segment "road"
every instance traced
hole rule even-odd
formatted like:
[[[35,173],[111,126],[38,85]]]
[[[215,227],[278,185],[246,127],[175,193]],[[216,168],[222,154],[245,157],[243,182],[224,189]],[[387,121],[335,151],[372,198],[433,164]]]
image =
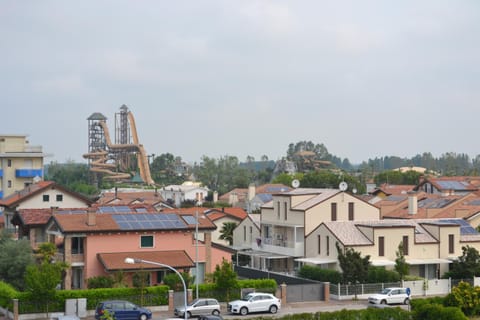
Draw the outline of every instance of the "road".
[[[264,313],[256,314],[250,314],[246,316],[236,315],[230,314],[226,312],[226,307],[222,307],[221,314],[224,319],[244,319],[255,318],[260,316],[265,317],[279,318],[285,315],[291,314],[302,313],[330,312],[344,309],[355,310],[364,309],[369,306],[367,301],[338,301],[334,300],[327,302],[320,301],[318,302],[308,302],[290,303],[283,307],[275,314]],[[159,312],[154,312],[153,316],[153,320],[159,320],[172,319],[179,320],[182,318],[175,318],[171,312],[165,311],[161,311]],[[397,306],[407,310],[408,310],[408,306],[402,305]]]

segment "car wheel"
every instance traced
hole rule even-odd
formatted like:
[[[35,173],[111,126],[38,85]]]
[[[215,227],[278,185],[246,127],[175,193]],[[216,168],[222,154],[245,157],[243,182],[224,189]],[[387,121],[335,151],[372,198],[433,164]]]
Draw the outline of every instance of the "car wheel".
[[[273,314],[277,313],[278,307],[276,305],[272,305],[271,307],[270,305],[269,312]]]
[[[242,307],[240,310],[240,314],[244,316],[248,314],[248,309],[246,307]]]
[[[212,313],[212,315],[218,316],[220,313],[220,311],[218,310],[213,310]]]
[[[386,303],[386,300],[382,300],[381,303],[383,305],[387,304]]]
[[[145,314],[141,314],[139,318],[141,320],[147,320],[147,315]]]
[[[191,318],[192,316],[191,312],[187,312],[187,318]]]
[[[410,303],[409,297],[408,299],[407,297],[404,301],[404,304],[407,305]]]

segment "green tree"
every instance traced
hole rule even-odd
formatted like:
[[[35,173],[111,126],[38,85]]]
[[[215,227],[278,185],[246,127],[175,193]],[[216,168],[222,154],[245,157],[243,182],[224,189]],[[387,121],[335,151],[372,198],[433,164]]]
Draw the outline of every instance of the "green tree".
[[[200,164],[194,164],[193,172],[197,180],[200,181],[211,190],[215,190],[219,192],[219,194],[223,194],[235,188],[247,188],[249,184],[253,179],[254,175],[253,171],[241,167],[239,164],[238,158],[233,156],[225,156],[218,159],[210,158],[204,155]]]
[[[220,265],[216,265],[215,270],[213,274],[213,280],[219,290],[223,290],[225,293],[226,302],[230,300],[231,292],[239,287],[237,276],[234,270],[232,263],[228,262],[226,259],[222,259],[222,263]]]
[[[66,268],[60,263],[51,263],[44,260],[40,265],[29,265],[26,270],[25,277],[26,290],[29,294],[29,299],[36,302],[45,307],[44,311],[47,312],[47,317],[48,319],[49,306],[53,301],[54,303],[58,287],[61,283],[62,279],[62,271]]]
[[[28,266],[36,263],[32,254],[32,249],[28,240],[26,239],[12,240],[11,235],[5,229],[0,234],[0,280],[10,284],[18,290],[24,290],[25,286],[24,275]]]
[[[54,181],[58,184],[64,186],[73,191],[87,195],[93,195],[98,193],[99,191],[96,187],[90,184],[90,173],[88,165],[84,164],[75,163],[74,161],[69,161],[69,162],[62,164],[56,162],[52,162],[46,166],[45,180],[49,180]]]
[[[445,297],[444,304],[447,306],[457,307],[461,309],[465,315],[470,316],[476,315],[480,314],[480,287],[472,287],[469,283],[461,281],[458,285],[452,288],[451,292]]]
[[[362,257],[360,252],[355,251],[353,248],[346,247],[343,251],[337,241],[336,245],[338,253],[338,260],[343,273],[343,278],[345,283],[353,283],[351,284],[364,283],[368,278],[368,272],[370,264],[370,257],[369,255]]]
[[[409,266],[406,261],[404,255],[403,241],[402,243],[401,241],[396,252],[395,266],[394,267],[395,271],[397,271],[400,276],[400,277],[402,281],[405,277],[405,276],[409,274]]]
[[[477,249],[474,248],[467,245],[462,247],[462,255],[458,257],[458,260],[454,261],[451,265],[450,270],[443,276],[447,278],[449,277],[455,279],[470,279],[476,276],[480,276],[480,255]]]
[[[220,240],[224,240],[229,242],[229,246],[233,244],[233,232],[237,225],[237,223],[233,222],[224,222],[220,231],[220,235],[219,238]]]
[[[185,177],[181,174],[179,175],[176,169],[177,165],[181,165],[182,161],[181,157],[177,157],[170,153],[165,153],[154,158],[150,166],[150,170],[153,178],[156,183],[160,185],[180,184],[185,181]]]

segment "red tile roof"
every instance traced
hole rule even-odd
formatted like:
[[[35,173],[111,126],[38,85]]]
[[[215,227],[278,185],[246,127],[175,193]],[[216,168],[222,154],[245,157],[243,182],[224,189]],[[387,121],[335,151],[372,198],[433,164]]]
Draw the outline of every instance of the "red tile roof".
[[[113,192],[106,192],[96,201],[100,205],[112,204],[127,205],[132,204],[136,202],[153,205],[164,201],[162,197],[159,192],[151,191],[143,191],[127,192],[123,191]]]
[[[148,263],[129,264],[125,262],[125,258],[130,258],[156,262],[168,265],[175,268],[190,268],[195,266],[193,261],[184,250],[173,250],[171,251],[159,251],[137,252],[139,251],[131,252],[107,253],[99,253],[98,258],[107,271],[124,270],[150,270],[165,269],[165,267],[160,266]]]
[[[229,216],[239,220],[242,221],[248,216],[247,212],[242,208],[238,207],[225,207],[225,208],[218,209],[220,208],[214,208],[206,211],[207,216],[212,220],[216,220],[221,218],[225,216]]]

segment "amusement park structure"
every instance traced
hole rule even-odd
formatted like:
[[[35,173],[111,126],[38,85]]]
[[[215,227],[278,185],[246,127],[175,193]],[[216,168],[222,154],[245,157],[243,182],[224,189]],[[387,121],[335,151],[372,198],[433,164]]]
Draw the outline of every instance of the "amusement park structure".
[[[138,167],[138,172],[143,182],[149,185],[153,185],[154,181],[151,177],[147,154],[142,144],[139,143],[134,117],[125,104],[120,107],[120,112],[115,114],[115,141],[112,143],[106,121],[107,119],[102,113],[93,113],[88,119],[88,152],[82,156],[89,161],[90,171],[100,175],[104,175],[105,179],[115,180],[119,181],[132,179],[132,172],[136,173]]]

